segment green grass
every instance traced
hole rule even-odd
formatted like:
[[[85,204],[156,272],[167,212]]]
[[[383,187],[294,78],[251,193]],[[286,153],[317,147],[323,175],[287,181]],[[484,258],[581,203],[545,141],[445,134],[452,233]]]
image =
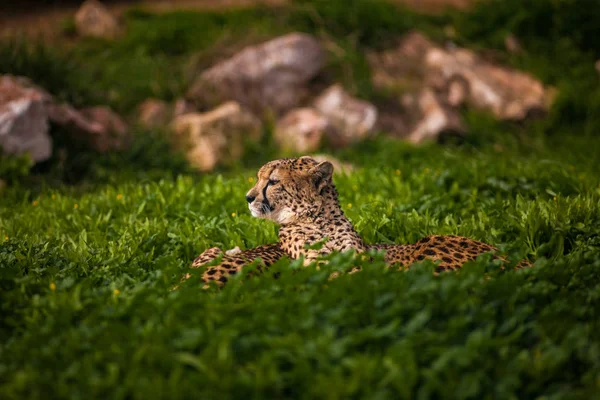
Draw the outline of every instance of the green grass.
[[[532,269],[504,272],[488,257],[469,264],[460,272],[432,276],[432,264],[418,264],[402,273],[387,270],[379,258],[368,264],[347,254],[334,254],[320,270],[284,260],[260,277],[237,276],[223,289],[202,290],[201,271],[187,268],[195,256],[210,246],[249,248],[277,240],[276,225],[250,217],[244,198],[259,165],[279,155],[269,136],[231,168],[204,175],[194,173],[179,154],[172,153],[163,133],[136,129],[132,148],[121,153],[99,154],[77,146],[54,129],[54,158],[30,171],[28,159],[0,157],[0,176],[9,186],[0,190],[0,399],[45,398],[224,398],[515,399],[519,398],[588,399],[600,397],[600,168],[595,155],[600,153],[600,84],[592,63],[600,54],[593,15],[600,9],[584,0],[554,1],[490,0],[468,13],[425,16],[378,1],[341,2],[310,0],[277,9],[258,8],[218,12],[174,12],[159,17],[138,10],[127,13],[128,34],[116,42],[68,39],[65,46],[40,44],[20,38],[0,42],[0,73],[25,74],[61,98],[80,106],[105,102],[126,115],[148,95],[170,100],[182,95],[197,70],[249,43],[294,30],[312,33],[338,46],[324,75],[364,98],[382,98],[371,86],[364,50],[390,46],[399,35],[415,27],[442,41],[446,24],[454,26],[460,46],[496,49],[496,56],[560,88],[559,97],[548,118],[532,124],[502,124],[479,112],[464,112],[470,134],[459,144],[415,146],[380,138],[335,153],[360,167],[353,175],[335,175],[343,209],[367,242],[411,243],[428,234],[461,234],[496,245],[513,263],[525,257],[536,263]],[[527,52],[510,56],[501,50],[506,33],[517,33]],[[363,272],[328,281],[329,273],[362,264]],[[176,291],[171,290],[185,272],[194,274]],[[65,34],[72,35],[70,21],[63,22]]]
[[[284,262],[259,278],[237,277],[222,290],[202,290],[198,272],[177,291],[171,291],[194,257],[209,246],[248,248],[277,240],[275,225],[250,217],[243,199],[256,170],[249,167],[233,173],[198,176],[184,173],[172,178],[167,170],[163,179],[101,184],[84,191],[65,187],[43,190],[34,196],[24,188],[12,188],[0,212],[0,271],[1,301],[0,392],[3,398],[279,398],[283,397],[454,398],[592,398],[600,394],[600,341],[598,336],[600,304],[600,174],[597,165],[573,159],[578,149],[572,145],[518,157],[518,153],[468,147],[412,146],[380,140],[363,147],[359,156],[354,148],[341,153],[362,167],[352,175],[335,177],[344,210],[369,242],[413,242],[425,234],[462,234],[499,246],[514,262],[524,256],[537,261],[531,270],[502,272],[487,258],[466,266],[460,274],[431,275],[431,265],[416,265],[408,273],[388,272],[379,261],[364,266],[364,272],[327,282],[330,271],[347,269],[354,261],[347,255],[335,255],[321,271]],[[271,271],[281,272],[276,281]]]

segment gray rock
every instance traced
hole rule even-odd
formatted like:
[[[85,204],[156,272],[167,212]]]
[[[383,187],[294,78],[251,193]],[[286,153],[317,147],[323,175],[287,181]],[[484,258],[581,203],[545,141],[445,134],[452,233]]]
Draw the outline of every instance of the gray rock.
[[[532,115],[537,115],[546,113],[554,98],[554,91],[545,87],[541,82],[530,75],[510,68],[492,64],[483,60],[470,50],[465,49],[445,50],[438,48],[434,48],[427,53],[425,64],[434,86],[442,90],[446,89],[448,83],[458,77],[462,78],[468,89],[466,99],[467,103],[475,108],[486,110],[494,114],[498,119],[515,121],[524,119]]]
[[[0,76],[0,146],[4,153],[17,155],[28,153],[35,163],[46,160],[52,155],[52,141],[48,131],[48,118],[43,95],[34,89],[24,87],[19,79],[9,76]]]
[[[315,151],[319,148],[325,135],[334,129],[327,118],[312,108],[298,108],[289,112],[277,122],[274,132],[274,137],[280,148],[297,153],[303,153]]]
[[[402,37],[397,46],[388,50],[377,52],[371,52],[367,53],[367,57],[372,73],[372,80],[375,87],[381,90],[401,94],[407,91],[419,91],[422,85],[425,75],[424,63],[426,55],[431,49],[435,48],[435,44],[422,34],[418,32],[411,32]]]
[[[92,125],[101,127],[99,131],[87,131],[89,144],[96,150],[101,152],[105,152],[113,150],[122,150],[126,148],[130,141],[129,128],[124,120],[108,106],[96,106],[82,109],[81,113]]]
[[[427,138],[433,139],[435,135],[451,132],[465,132],[456,109],[466,106],[490,112],[501,120],[518,121],[547,112],[553,101],[556,92],[553,88],[544,86],[541,82],[530,75],[489,61],[469,50],[450,45],[445,48],[438,46],[417,31],[404,36],[396,47],[385,51],[369,53],[367,57],[373,72],[372,78],[374,86],[388,94],[388,99],[380,105],[378,128],[394,136],[418,142]],[[506,44],[510,51],[522,51],[516,37],[508,35]]]
[[[280,115],[300,104],[308,94],[305,88],[306,83],[318,74],[326,62],[326,54],[321,45],[313,36],[300,33],[291,33],[259,45],[246,48],[231,58],[215,65],[201,74],[188,93],[188,97],[200,108],[211,107],[228,100],[234,100],[256,112],[261,113],[267,110],[271,110]]]
[[[370,136],[374,128],[377,121],[378,113],[375,106],[365,101],[357,99],[348,94],[338,83],[328,88],[320,95],[315,100],[313,104],[315,109],[327,118],[335,129],[330,130],[328,138],[330,143],[335,147],[343,147],[350,144],[358,142]]]
[[[193,104],[187,100],[183,98],[180,98],[176,100],[173,111],[173,117],[177,117],[186,114],[192,113],[197,111]]]
[[[130,139],[129,130],[127,125],[120,116],[106,106],[91,107],[79,110],[67,104],[63,104],[49,103],[47,106],[49,118],[52,123],[64,129],[62,130],[74,140],[81,141],[93,149],[100,152],[105,152],[113,150],[122,150],[128,146]]]
[[[181,150],[185,151],[187,158],[191,165],[201,171],[209,171],[220,164],[226,164],[241,157],[244,153],[246,141],[258,141],[263,133],[263,127],[261,121],[251,113],[247,111],[238,103],[230,101],[206,113],[190,113],[177,117],[172,121],[171,126],[176,144]]]
[[[31,82],[28,78],[6,75],[0,77],[0,86],[4,85],[6,88],[19,87],[21,91],[40,104],[43,111],[47,135],[48,130],[47,126],[49,122],[61,128],[61,132],[76,140],[82,141],[93,149],[102,152],[113,150],[122,150],[129,144],[130,138],[128,126],[122,118],[107,106],[90,107],[79,110],[66,103],[58,103],[53,96],[43,89]],[[39,123],[34,119],[26,122],[30,124]],[[34,104],[34,111],[38,110],[38,105]],[[44,138],[41,143],[46,143]],[[34,131],[28,128],[30,132]],[[49,145],[51,149],[51,140]]]
[[[408,140],[414,143],[421,143],[427,140],[437,140],[441,137],[448,135],[457,136],[462,136],[465,132],[465,128],[459,115],[455,109],[445,106],[431,89],[424,89],[420,94],[418,98],[418,111],[420,117],[406,138]]]

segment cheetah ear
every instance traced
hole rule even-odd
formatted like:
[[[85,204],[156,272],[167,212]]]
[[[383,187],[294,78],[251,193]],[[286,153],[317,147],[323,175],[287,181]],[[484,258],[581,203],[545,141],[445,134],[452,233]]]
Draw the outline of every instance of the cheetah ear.
[[[299,160],[310,161],[314,162],[315,160],[310,156],[301,156],[297,159]]]
[[[323,161],[315,166],[308,171],[314,184],[318,192],[321,192],[325,186],[327,186],[331,181],[334,169],[333,165],[327,161]]]

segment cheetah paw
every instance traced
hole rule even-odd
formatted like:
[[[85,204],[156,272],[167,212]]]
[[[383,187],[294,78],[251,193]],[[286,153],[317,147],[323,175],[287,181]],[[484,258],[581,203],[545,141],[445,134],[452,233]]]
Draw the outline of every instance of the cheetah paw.
[[[242,251],[239,247],[240,246],[236,246],[235,248],[227,250],[225,253],[226,255],[230,256],[235,255],[243,252]]]

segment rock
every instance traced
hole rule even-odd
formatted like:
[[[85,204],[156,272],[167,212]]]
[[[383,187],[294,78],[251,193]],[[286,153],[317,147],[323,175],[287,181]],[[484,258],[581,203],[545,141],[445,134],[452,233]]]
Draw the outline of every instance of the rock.
[[[147,128],[153,128],[163,126],[169,123],[171,111],[169,105],[164,101],[156,99],[147,99],[138,106],[138,120],[141,125]]]
[[[191,113],[177,117],[172,121],[171,125],[177,145],[186,152],[187,159],[193,166],[201,171],[208,171],[213,169],[216,165],[228,163],[243,156],[245,140],[258,141],[262,135],[263,131],[262,124],[258,118],[243,108],[239,103],[231,101],[224,104],[215,109],[205,113]]]
[[[323,138],[325,134],[333,129],[328,119],[313,108],[299,108],[289,112],[277,122],[274,132],[275,139],[280,147],[285,150],[300,153],[304,153],[314,151],[320,147]]]
[[[182,98],[177,99],[173,106],[161,100],[150,98],[141,103],[138,107],[138,120],[141,125],[147,128],[154,128],[168,125],[169,121],[179,116],[195,112],[197,111],[193,104]]]
[[[96,135],[90,136],[92,147],[98,151],[103,152],[111,150],[121,150],[125,148],[129,142],[129,131],[128,126],[119,115],[112,111],[111,107],[103,106],[85,108],[81,110],[82,114],[94,124],[101,127],[100,134]]]
[[[349,95],[339,84],[335,84],[324,91],[314,102],[314,108],[327,118],[335,129],[330,130],[328,138],[330,143],[336,147],[342,147],[363,140],[371,134],[377,121],[377,109],[372,104],[355,98]]]
[[[380,111],[376,127],[377,131],[383,132],[391,137],[404,138],[410,130],[411,126],[410,122],[411,118],[404,109],[401,108],[397,105],[388,103],[390,109],[385,109]]]
[[[356,170],[355,166],[347,162],[343,162],[336,158],[330,155],[326,154],[316,154],[311,156],[314,159],[318,162],[328,161],[332,164],[334,168],[335,174],[350,174]]]
[[[372,52],[367,54],[367,58],[372,72],[372,80],[375,87],[381,90],[392,91],[396,92],[417,91],[421,88],[424,77],[425,71],[423,67],[426,55],[436,45],[420,33],[414,31],[403,36],[399,44],[395,48],[381,52]]]
[[[48,131],[48,123],[43,94],[34,89],[25,87],[19,79],[11,76],[0,76],[0,147],[4,153],[17,155],[28,153],[34,162],[46,161],[52,155],[52,141]]]
[[[114,39],[119,35],[120,31],[119,24],[117,20],[102,3],[96,0],[86,0],[81,6],[75,15],[75,23],[77,31],[81,36],[88,36],[109,39]]]
[[[301,153],[309,152],[318,149],[325,136],[329,144],[335,147],[343,147],[364,139],[371,134],[377,120],[377,109],[373,105],[350,96],[340,85],[336,84],[327,89],[314,100],[313,108],[307,107],[295,109],[289,112],[277,122],[274,134],[276,140],[283,149]]]
[[[7,74],[5,75],[0,75],[0,80],[4,80],[8,84],[16,85],[26,89],[30,89],[36,92],[42,99],[46,103],[53,100],[53,97],[46,91],[42,88],[34,84],[29,78],[22,76],[16,76]]]
[[[597,62],[596,60],[595,67],[596,69],[599,74],[600,74],[600,60],[598,60]]]
[[[427,131],[436,131],[424,128],[436,126],[433,121],[442,121],[441,115],[446,114],[446,119],[451,126],[455,126],[455,113],[453,109],[467,105],[471,107],[491,112],[501,120],[519,121],[535,115],[546,113],[554,99],[556,91],[552,88],[546,87],[538,80],[525,73],[487,61],[470,50],[450,46],[446,49],[437,46],[421,34],[412,32],[404,36],[397,47],[390,50],[367,55],[372,70],[374,86],[387,95],[386,101],[378,104],[380,111],[377,128],[389,132],[398,137],[412,136],[419,138]],[[437,104],[432,108],[441,111],[429,115],[437,115],[437,118],[423,118],[422,107],[416,103]],[[518,40],[513,35],[506,38],[506,46],[512,51],[520,51]],[[425,90],[432,89],[437,100],[433,101],[433,94]]]
[[[474,52],[464,49],[457,49],[448,51],[436,48],[428,52],[425,63],[429,73],[433,76],[432,82],[448,82],[458,77],[462,78],[468,87],[467,100],[473,107],[490,111],[498,118],[504,120],[522,120],[530,116],[547,112],[552,100],[552,91],[546,90],[540,81],[525,73],[506,67],[501,67],[482,60]],[[443,89],[444,84],[437,83],[438,88]]]
[[[122,150],[128,145],[130,137],[128,127],[118,114],[114,113],[109,107],[104,106],[92,107],[84,109],[80,111],[67,104],[60,104],[50,103],[48,106],[48,114],[51,122],[61,127],[71,138],[85,142],[91,148],[97,151],[102,152],[113,150]]]
[[[121,150],[126,147],[130,140],[128,127],[121,117],[106,106],[99,106],[78,110],[66,103],[57,103],[54,97],[42,88],[31,82],[28,78],[6,75],[0,77],[0,81],[8,85],[17,85],[43,104],[45,121],[61,128],[61,132],[76,140],[81,140],[85,142],[92,148],[101,152],[112,150]],[[29,123],[33,123],[34,119],[30,119]]]
[[[297,106],[308,94],[304,87],[308,81],[317,75],[326,62],[326,54],[321,45],[313,36],[300,33],[291,33],[259,45],[246,48],[231,58],[215,65],[202,73],[187,95],[199,108],[214,106],[228,100],[234,100],[258,113],[271,110],[280,115]]]
[[[174,118],[183,115],[190,113],[196,112],[197,111],[193,104],[191,103],[187,100],[183,98],[178,98],[180,99],[177,99],[174,106],[173,115]]]
[[[430,89],[424,89],[421,93],[418,100],[418,106],[421,118],[405,139],[415,143],[420,143],[426,140],[439,140],[439,138],[447,135],[460,136],[464,135],[465,129],[461,121],[459,114],[453,109],[444,106],[440,101],[434,92]]]
[[[462,106],[466,102],[469,90],[468,82],[464,78],[460,76],[455,76],[448,81],[447,86],[447,100],[450,106],[454,107],[458,107]]]

